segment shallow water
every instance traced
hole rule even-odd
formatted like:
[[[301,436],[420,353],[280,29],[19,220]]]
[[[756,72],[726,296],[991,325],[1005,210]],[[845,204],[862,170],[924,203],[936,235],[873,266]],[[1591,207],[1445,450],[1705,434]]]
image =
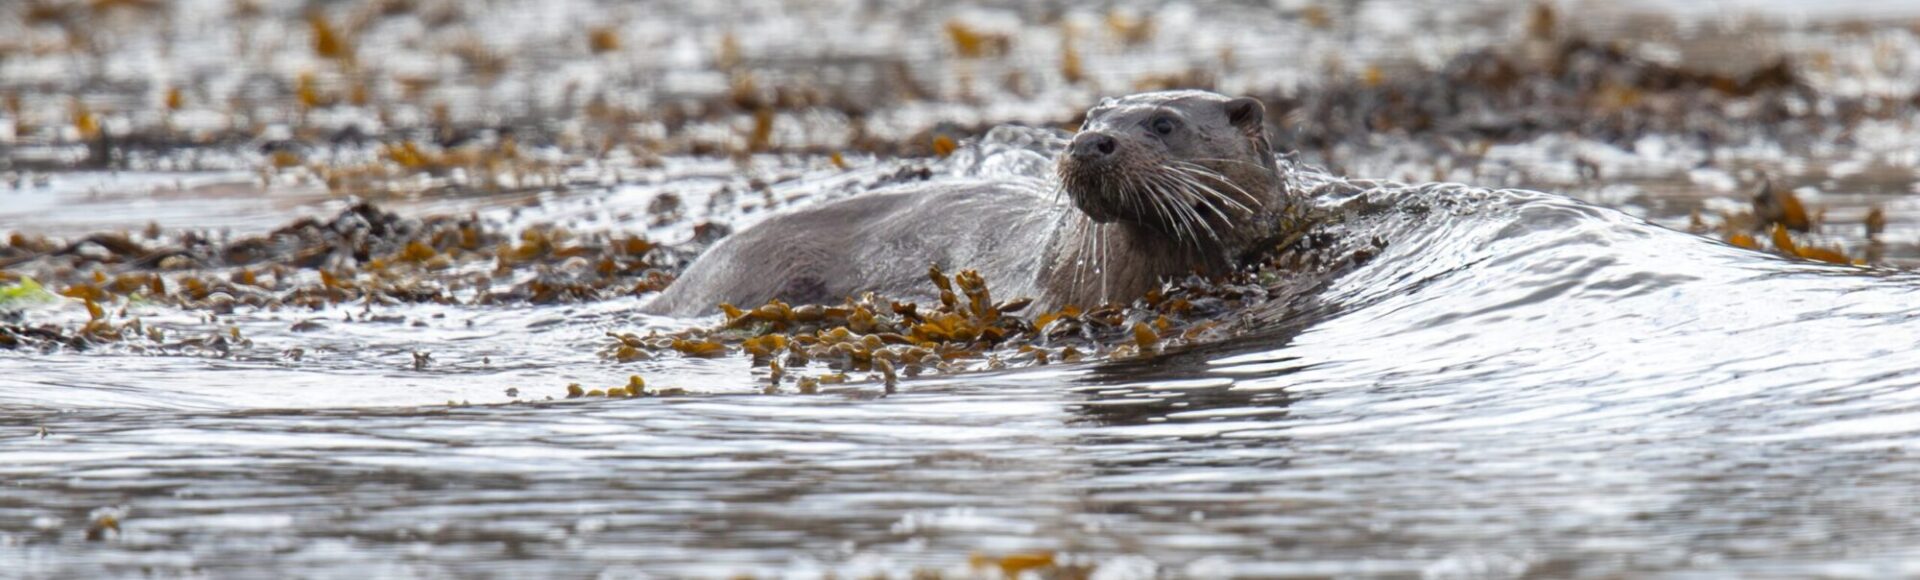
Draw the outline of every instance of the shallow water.
[[[428,324],[399,333],[377,324],[342,322],[296,337],[271,313],[232,316],[261,353],[216,359],[99,354],[8,355],[1,418],[19,433],[1,446],[6,555],[30,575],[86,575],[161,570],[230,574],[567,574],[629,569],[680,576],[832,570],[851,572],[967,571],[968,555],[1059,551],[1113,573],[1159,570],[1190,575],[1619,575],[1691,571],[1790,576],[1915,575],[1920,499],[1908,454],[1920,445],[1918,277],[1907,273],[1793,263],[1650,225],[1618,212],[1546,194],[1433,187],[1372,190],[1385,211],[1347,224],[1351,234],[1386,238],[1387,250],[1255,336],[1154,360],[921,379],[882,399],[870,384],[812,397],[753,395],[743,359],[606,365],[590,353],[602,330],[640,325],[619,300],[560,310],[400,308],[399,314]],[[535,401],[558,393],[556,377],[613,383],[629,372],[718,394],[577,404],[440,408],[415,406],[450,399],[495,403],[514,385]],[[100,509],[119,514],[121,530],[109,544],[82,539]],[[446,349],[425,372],[408,368],[415,343]],[[273,344],[312,352],[298,363],[274,356]]]
[[[1689,577],[1911,577],[1920,569],[1920,356],[1920,274],[1790,261],[1677,231],[1693,208],[1738,205],[1756,165],[1851,221],[1871,203],[1889,208],[1888,253],[1916,258],[1910,123],[1890,122],[1816,144],[1748,143],[1703,147],[1657,134],[1624,145],[1557,135],[1498,145],[1469,164],[1385,138],[1326,155],[1357,176],[1549,187],[1580,198],[1459,186],[1385,187],[1364,195],[1371,211],[1342,226],[1344,235],[1385,240],[1384,252],[1302,301],[1249,312],[1260,332],[1152,359],[917,377],[886,397],[873,382],[838,386],[819,396],[767,395],[744,357],[611,363],[595,354],[608,333],[697,324],[632,314],[645,297],[545,306],[345,305],[314,312],[245,310],[215,318],[158,304],[128,304],[130,314],[183,336],[238,332],[250,340],[225,352],[0,352],[0,576],[134,576],[843,576],[989,573],[969,560],[1050,551],[1103,577]],[[745,227],[775,210],[833,199],[903,169],[1003,177],[1041,170],[1019,162],[972,164],[969,150],[942,162],[848,155],[846,170],[819,156],[757,155],[742,161],[672,155],[559,187],[396,197],[384,203],[405,215],[474,213],[507,225],[550,223],[681,241],[704,218]],[[241,171],[161,172],[53,171],[44,184],[0,192],[0,229],[65,235],[157,224],[240,233],[266,231],[296,216],[334,214],[346,201],[317,184]],[[694,393],[678,397],[560,402],[566,383],[618,384],[631,374]],[[29,307],[27,321],[75,323],[87,315],[65,301]],[[688,217],[654,225],[647,207],[664,192],[683,198]],[[1461,45],[1500,37],[1499,28],[1449,20]],[[1602,165],[1606,180],[1581,180],[1575,160]],[[1397,26],[1361,6],[1360,28]],[[1837,235],[1850,249],[1868,244],[1862,235]],[[88,531],[105,514],[118,529]]]

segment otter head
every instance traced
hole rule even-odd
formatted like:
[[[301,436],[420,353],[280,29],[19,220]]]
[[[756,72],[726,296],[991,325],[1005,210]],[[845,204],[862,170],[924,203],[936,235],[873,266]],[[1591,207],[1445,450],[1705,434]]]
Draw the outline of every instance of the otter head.
[[[1131,223],[1197,247],[1227,243],[1238,227],[1278,202],[1276,168],[1264,130],[1264,106],[1255,98],[1232,98],[1206,91],[1167,91],[1107,99],[1088,111],[1085,123],[1058,160],[1056,169],[1064,190],[1078,208],[1097,223]]]

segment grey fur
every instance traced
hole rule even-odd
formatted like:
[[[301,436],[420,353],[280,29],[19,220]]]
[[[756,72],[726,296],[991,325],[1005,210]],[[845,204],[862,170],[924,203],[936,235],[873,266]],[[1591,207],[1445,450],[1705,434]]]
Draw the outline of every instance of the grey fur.
[[[645,309],[649,312],[683,316],[707,313],[723,302],[751,308],[775,297],[790,303],[837,303],[846,296],[871,291],[902,299],[924,300],[932,296],[933,287],[926,277],[929,264],[952,272],[971,267],[989,275],[989,285],[1005,296],[1034,294],[1032,273],[1038,270],[1042,254],[1031,249],[1041,247],[1054,219],[1067,212],[1048,202],[1047,193],[1015,185],[990,182],[942,180],[895,187],[778,216],[720,241],[691,265],[681,277]]]
[[[1074,304],[1088,306],[1136,297],[1157,286],[1163,278],[1230,268],[1244,248],[1269,236],[1272,219],[1288,202],[1264,133],[1260,103],[1201,91],[1172,91],[1108,99],[1090,111],[1080,134],[1103,133],[1118,140],[1113,162],[1097,168],[1062,155],[1056,168],[1072,208],[1053,202],[1049,193],[1021,183],[939,180],[903,185],[779,216],[720,241],[644,310],[681,317],[707,313],[723,302],[749,308],[775,298],[791,303],[834,303],[863,291],[925,302],[934,295],[925,273],[930,263],[950,272],[978,269],[999,298],[1033,297],[1039,310]],[[1160,134],[1152,124],[1162,116],[1178,121],[1179,130]]]

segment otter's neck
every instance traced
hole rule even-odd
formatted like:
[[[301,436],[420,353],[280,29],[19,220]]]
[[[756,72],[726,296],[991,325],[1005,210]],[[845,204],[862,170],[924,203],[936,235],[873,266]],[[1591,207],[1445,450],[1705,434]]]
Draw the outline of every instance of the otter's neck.
[[[1257,185],[1247,189],[1260,200],[1260,206],[1249,215],[1237,217],[1229,235],[1223,235],[1219,250],[1229,261],[1237,263],[1251,259],[1271,248],[1271,244],[1291,234],[1306,206],[1301,198],[1293,166],[1288,162],[1265,155],[1269,163],[1264,170],[1254,175],[1236,175],[1236,183]]]
[[[1241,179],[1241,183],[1259,183],[1250,193],[1260,197],[1261,204],[1254,212],[1235,212],[1229,220],[1212,220],[1220,238],[1201,245],[1178,242],[1174,237],[1144,225],[1122,222],[1099,224],[1077,210],[1066,210],[1041,263],[1050,269],[1039,273],[1040,296],[1035,298],[1042,311],[1073,305],[1089,308],[1112,302],[1129,302],[1158,287],[1166,279],[1183,277],[1190,274],[1217,275],[1230,271],[1256,248],[1280,236],[1283,223],[1299,202],[1291,196],[1285,166],[1278,166],[1262,179]]]
[[[1228,271],[1233,266],[1227,254],[1175,243],[1165,235],[1136,224],[1122,223],[1097,224],[1078,212],[1068,212],[1047,250],[1048,257],[1040,262],[1052,268],[1040,273],[1041,295],[1037,301],[1045,309],[1055,309],[1068,305],[1092,308],[1111,302],[1129,302],[1158,287],[1164,279],[1182,277],[1192,273],[1207,275]]]

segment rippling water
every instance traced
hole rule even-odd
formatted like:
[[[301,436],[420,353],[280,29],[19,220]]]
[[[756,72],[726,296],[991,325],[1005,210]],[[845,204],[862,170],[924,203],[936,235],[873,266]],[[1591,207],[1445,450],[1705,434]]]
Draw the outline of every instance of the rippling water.
[[[1543,193],[1426,186],[1372,188],[1320,202],[1374,207],[1345,224],[1348,235],[1384,237],[1384,253],[1292,309],[1271,308],[1258,335],[1154,360],[912,380],[894,397],[855,387],[819,397],[745,395],[745,360],[653,362],[648,376],[717,387],[695,396],[543,406],[418,407],[451,398],[493,403],[508,385],[539,393],[574,376],[633,372],[596,361],[590,346],[603,330],[641,325],[619,301],[560,310],[402,308],[425,327],[403,333],[340,322],[299,341],[317,354],[297,364],[265,354],[224,360],[101,354],[5,355],[0,418],[15,433],[0,443],[0,556],[28,575],[83,576],[161,571],[242,574],[568,575],[626,571],[686,575],[967,571],[969,555],[1057,551],[1111,574],[1546,576],[1700,572],[1763,575],[1901,576],[1920,572],[1920,471],[1907,455],[1920,444],[1919,280],[1912,274],[1790,262],[1650,225],[1615,211]],[[265,343],[290,343],[286,319],[262,312],[228,319]],[[415,341],[451,348],[440,365],[415,373],[404,363]],[[121,529],[111,542],[87,542],[87,521],[117,513]]]

